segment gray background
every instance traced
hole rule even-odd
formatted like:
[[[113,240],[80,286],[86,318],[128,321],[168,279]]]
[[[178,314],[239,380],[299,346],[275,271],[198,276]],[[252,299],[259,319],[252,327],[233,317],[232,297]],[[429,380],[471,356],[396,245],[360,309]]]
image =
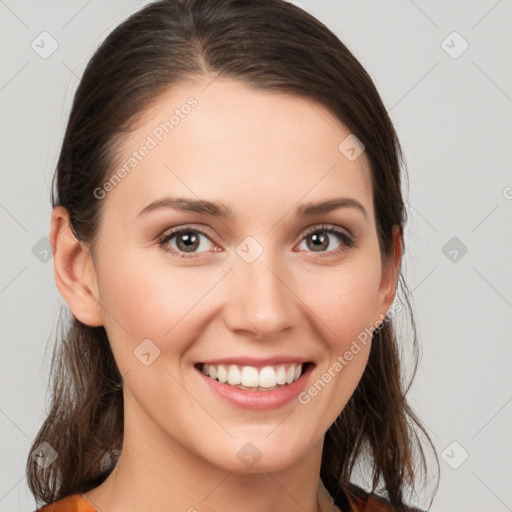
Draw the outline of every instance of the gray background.
[[[409,398],[425,423],[441,456],[441,485],[431,511],[512,511],[512,423],[511,330],[512,288],[511,243],[512,177],[510,172],[512,137],[512,1],[372,1],[304,0],[295,2],[320,19],[346,43],[373,78],[396,127],[405,152],[410,178],[408,201],[410,219],[406,232],[406,275],[413,297],[423,356]],[[0,512],[32,511],[35,503],[25,482],[24,468],[30,444],[44,417],[49,357],[58,311],[63,302],[54,283],[52,260],[45,261],[50,214],[50,184],[71,102],[82,71],[97,46],[118,23],[147,2],[83,0],[52,1],[0,0],[0,136],[2,141],[0,187],[1,263],[0,269],[1,345],[0,370]],[[42,58],[30,44],[50,49],[51,40],[39,34],[46,30],[59,46],[49,58]]]

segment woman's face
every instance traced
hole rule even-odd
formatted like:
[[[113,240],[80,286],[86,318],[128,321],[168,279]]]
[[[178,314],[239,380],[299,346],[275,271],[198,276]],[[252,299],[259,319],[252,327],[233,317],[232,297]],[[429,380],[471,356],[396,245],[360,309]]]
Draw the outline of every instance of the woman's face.
[[[212,82],[188,82],[172,89],[148,110],[121,149],[113,179],[96,192],[103,209],[95,255],[96,301],[121,373],[124,377],[125,435],[156,440],[163,451],[184,452],[233,472],[271,471],[284,468],[319,450],[324,434],[350,398],[365,368],[370,348],[369,329],[377,325],[391,305],[397,272],[381,264],[373,207],[369,165],[365,155],[342,124],[320,104],[295,97],[251,89],[235,81],[217,79]],[[179,207],[178,197],[197,205],[200,200],[218,205],[210,208]],[[341,201],[336,208],[317,206],[332,201]],[[169,234],[178,227],[183,233]]]

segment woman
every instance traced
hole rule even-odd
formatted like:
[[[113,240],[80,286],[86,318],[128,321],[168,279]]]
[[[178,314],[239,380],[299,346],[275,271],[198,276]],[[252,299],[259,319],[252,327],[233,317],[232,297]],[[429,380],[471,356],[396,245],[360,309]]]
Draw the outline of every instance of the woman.
[[[72,321],[53,360],[53,405],[32,447],[27,466],[28,482],[43,511],[204,511],[240,509],[251,511],[408,510],[406,491],[414,492],[418,468],[427,468],[415,426],[431,441],[406,402],[393,320],[403,305],[394,301],[400,277],[405,211],[400,188],[401,151],[396,133],[372,81],[357,60],[330,30],[300,8],[281,0],[162,0],[148,5],[113,30],[89,62],[75,96],[55,175],[51,229],[56,283],[72,314]],[[361,465],[371,472],[372,490],[367,492],[353,482]]]

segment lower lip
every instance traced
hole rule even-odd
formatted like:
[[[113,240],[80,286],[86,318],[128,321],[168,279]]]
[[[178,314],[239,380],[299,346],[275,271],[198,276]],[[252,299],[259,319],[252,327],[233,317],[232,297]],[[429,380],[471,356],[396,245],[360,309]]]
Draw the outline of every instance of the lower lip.
[[[292,383],[270,391],[249,391],[237,388],[228,384],[222,383],[205,375],[199,370],[197,371],[209,388],[222,398],[238,408],[254,410],[268,410],[280,408],[290,402],[299,395],[304,388],[312,366],[308,365],[305,372],[297,380]]]

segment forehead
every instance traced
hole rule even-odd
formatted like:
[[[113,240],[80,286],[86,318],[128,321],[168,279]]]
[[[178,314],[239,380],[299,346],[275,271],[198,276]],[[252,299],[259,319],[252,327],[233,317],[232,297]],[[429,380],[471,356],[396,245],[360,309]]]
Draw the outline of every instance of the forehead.
[[[122,180],[109,195],[109,202],[120,196],[129,197],[131,207],[138,210],[156,196],[168,194],[218,200],[245,208],[271,208],[291,206],[302,199],[310,201],[331,196],[348,195],[357,196],[372,215],[370,169],[364,152],[353,161],[342,150],[351,132],[323,105],[309,99],[266,90],[257,90],[237,81],[221,79],[182,82],[162,94],[139,116],[134,130],[123,142],[117,155],[114,174],[124,167]]]

